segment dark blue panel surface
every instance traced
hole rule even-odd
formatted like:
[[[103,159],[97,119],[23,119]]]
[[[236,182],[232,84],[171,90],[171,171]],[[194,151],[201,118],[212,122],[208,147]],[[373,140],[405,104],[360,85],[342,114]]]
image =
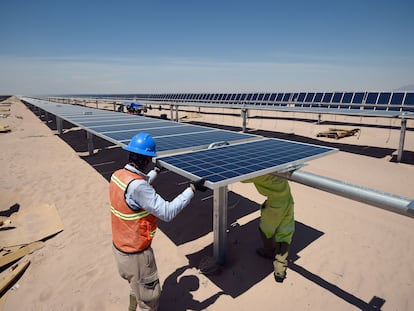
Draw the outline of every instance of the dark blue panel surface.
[[[378,93],[376,92],[370,92],[372,93],[368,93],[366,101],[366,104],[376,104],[376,102],[378,97]]]
[[[207,132],[215,129],[205,127],[189,125],[185,125],[178,123],[175,125],[170,125],[166,127],[151,127],[147,125],[143,124],[137,124],[133,126],[126,126],[117,130],[112,127],[102,128],[99,130],[93,128],[93,130],[99,133],[106,135],[110,135],[110,133],[119,132],[133,132],[138,133],[142,131],[148,133],[154,137],[159,136],[163,136],[183,134],[188,134],[202,132]]]
[[[343,93],[335,92],[337,93],[334,93],[332,100],[333,103],[340,103],[342,98]]]
[[[156,148],[158,152],[163,152],[184,149],[188,149],[207,146],[212,143],[224,141],[236,141],[254,138],[257,136],[229,131],[217,130],[212,130],[208,131],[196,133],[191,133],[173,136],[168,136],[162,135],[160,136],[152,135],[156,143]],[[127,145],[137,131],[127,131],[125,132],[113,132],[103,134],[107,137]],[[151,129],[145,132],[151,133]]]
[[[212,183],[230,183],[236,179],[240,181],[253,175],[257,176],[296,164],[303,163],[308,160],[333,152],[335,149],[299,143],[276,139],[266,139],[257,141],[223,147],[204,150],[178,155],[158,158],[164,163],[177,169],[188,173],[198,178],[203,178]]]
[[[333,94],[334,93],[331,93],[327,92],[329,93],[324,93],[324,95],[322,101],[322,102],[327,103],[329,103],[331,101]]]
[[[317,103],[321,102],[323,95],[323,93],[316,93],[314,100],[314,102],[318,102]]]
[[[316,93],[307,93],[305,100],[305,102],[312,102],[314,97],[314,94]]]
[[[347,103],[351,103],[352,97],[353,97],[353,93],[347,92],[346,94],[345,92],[341,102],[346,104]]]
[[[380,94],[378,100],[377,105],[387,105],[389,102],[391,95],[391,93],[387,92],[383,92],[381,93]]]
[[[307,93],[299,93],[298,97],[297,98],[298,103],[299,102],[303,102],[305,98],[306,94]]]
[[[183,149],[187,149],[192,148],[206,146],[216,142],[228,141],[229,142],[241,140],[251,139],[256,137],[255,135],[251,135],[247,134],[228,131],[218,130],[213,131],[208,131],[197,133],[192,133],[174,136],[170,136],[166,137],[162,136],[159,137],[155,136],[154,137],[156,144],[157,151],[160,152]],[[126,141],[124,143],[126,144],[130,141]]]
[[[283,101],[285,102],[290,100],[289,99],[291,95],[291,93],[284,93],[283,97]]]
[[[397,92],[395,93],[393,93],[391,99],[390,104],[393,105],[401,105],[403,104],[404,94],[405,93]]]
[[[89,119],[81,120],[73,118],[70,118],[70,120],[84,127],[91,128],[108,127],[114,125],[114,126],[131,124],[131,125],[135,124],[154,123],[158,124],[160,126],[161,123],[159,121],[158,123],[156,119],[150,119],[150,118],[142,120],[136,118],[132,119],[127,118],[115,119]]]
[[[404,100],[404,106],[403,110],[406,111],[414,112],[414,93],[407,93]]]

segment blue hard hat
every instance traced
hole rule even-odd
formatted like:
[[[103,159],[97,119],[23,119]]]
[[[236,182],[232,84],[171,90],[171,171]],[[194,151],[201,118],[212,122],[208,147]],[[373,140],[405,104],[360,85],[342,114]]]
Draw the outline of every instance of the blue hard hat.
[[[154,139],[149,134],[144,132],[140,132],[133,137],[127,146],[124,146],[123,149],[128,151],[131,152],[141,154],[146,156],[155,157],[156,157],[156,145]]]

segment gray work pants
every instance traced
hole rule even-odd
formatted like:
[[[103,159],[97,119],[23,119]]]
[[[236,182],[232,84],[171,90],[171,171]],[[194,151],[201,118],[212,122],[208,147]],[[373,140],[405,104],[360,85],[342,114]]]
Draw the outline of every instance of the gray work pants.
[[[150,247],[140,253],[132,254],[128,254],[121,252],[114,247],[113,250],[119,273],[121,277],[128,281],[130,285],[132,294],[134,294],[138,303],[139,310],[147,310],[156,311],[158,308],[161,291],[156,264],[152,248]]]

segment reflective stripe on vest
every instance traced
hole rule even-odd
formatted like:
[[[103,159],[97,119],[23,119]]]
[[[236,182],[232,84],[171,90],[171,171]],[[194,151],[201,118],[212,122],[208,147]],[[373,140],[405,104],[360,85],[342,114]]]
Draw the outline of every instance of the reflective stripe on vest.
[[[141,251],[145,249],[150,245],[157,228],[157,218],[150,213],[142,209],[139,211],[135,211],[130,208],[126,202],[125,197],[125,192],[129,184],[134,180],[138,179],[142,180],[144,177],[125,169],[117,170],[111,177],[110,184],[110,194],[112,221],[112,235],[115,246],[120,250],[127,253],[133,253]]]

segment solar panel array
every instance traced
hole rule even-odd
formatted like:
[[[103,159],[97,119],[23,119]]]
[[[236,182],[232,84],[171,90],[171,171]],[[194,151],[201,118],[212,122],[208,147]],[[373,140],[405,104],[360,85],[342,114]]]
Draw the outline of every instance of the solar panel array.
[[[215,148],[159,158],[159,161],[167,168],[191,179],[205,178],[207,186],[212,189],[221,187],[232,183],[272,172],[285,170],[296,167],[308,161],[328,154],[337,151],[336,149],[278,139],[265,139],[257,141],[249,142]]]
[[[165,120],[98,109],[76,105],[62,104],[36,99],[27,98],[21,99],[86,130],[97,136],[114,143],[122,146],[127,145],[135,134],[144,131],[150,134],[155,139],[157,146],[157,150],[159,154],[183,151],[190,149],[208,147],[210,144],[223,141],[234,142],[256,139],[260,139],[260,136],[243,133],[181,123]]]
[[[409,114],[414,113],[414,92],[288,92],[286,93],[181,93],[175,94],[171,93],[161,94],[140,94],[118,95],[88,95],[102,98],[133,99],[156,103],[164,103],[197,106],[206,106],[217,107],[267,109],[273,110],[286,111],[345,114],[356,115],[394,117],[407,113]]]
[[[204,177],[208,180],[207,185],[212,188],[220,187],[244,178],[254,177],[269,172],[283,169],[335,151],[335,149],[275,139],[265,139],[260,136],[211,128],[128,114],[76,105],[62,104],[31,98],[21,98],[26,102],[80,127],[93,134],[119,145],[126,145],[136,133],[144,131],[152,135],[156,142],[158,155],[167,154],[172,154],[186,150],[186,153],[161,158],[166,167],[180,174],[192,179]],[[228,146],[206,149],[210,144],[224,142],[232,143]],[[200,149],[204,149],[199,152],[193,152]]]

